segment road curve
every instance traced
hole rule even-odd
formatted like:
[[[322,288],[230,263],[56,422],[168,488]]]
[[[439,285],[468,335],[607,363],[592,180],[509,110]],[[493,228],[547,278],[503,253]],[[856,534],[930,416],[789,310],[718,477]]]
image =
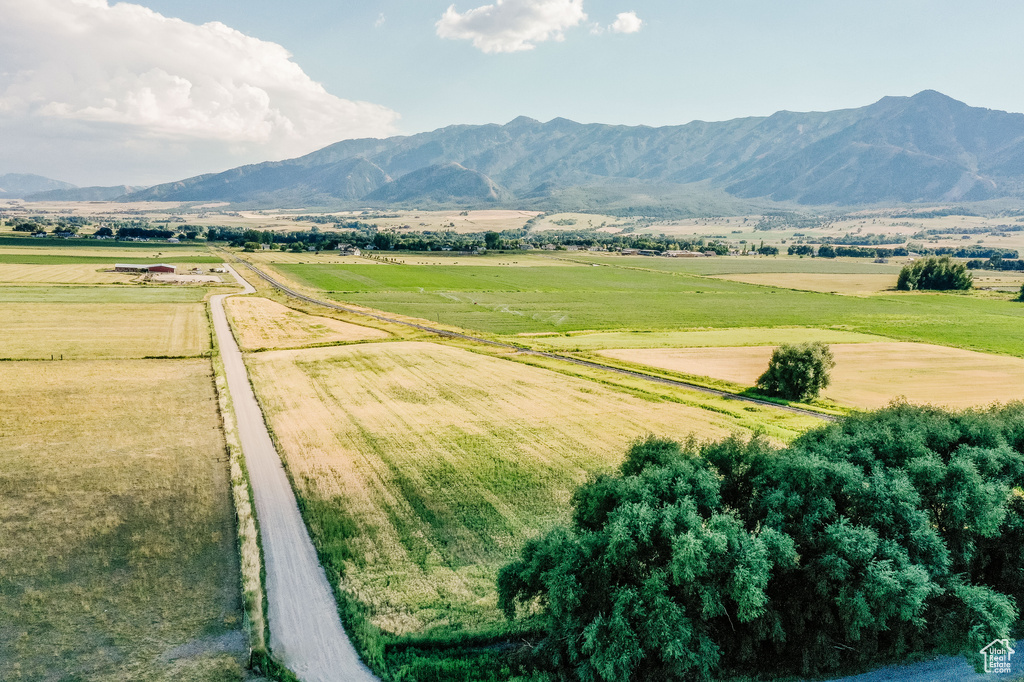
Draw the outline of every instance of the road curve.
[[[333,593],[313,547],[279,456],[268,433],[262,414],[251,387],[241,353],[229,327],[223,305],[224,298],[233,294],[222,294],[211,297],[211,308],[215,332],[225,368],[228,386],[233,400],[241,443],[252,487],[264,555],[271,649],[275,657],[289,668],[304,682],[379,682],[359,658],[341,623]],[[245,294],[256,290],[229,265],[228,270],[245,286]]]
[[[714,389],[685,381],[665,378],[554,353],[533,350],[510,344],[436,328],[317,299],[301,293],[279,282],[247,261],[236,258],[233,259],[247,266],[251,271],[274,287],[292,297],[325,307],[409,327],[450,338],[456,338],[508,349],[524,354],[555,359],[581,366],[609,371],[667,385],[676,386],[730,400],[734,400],[762,405],[797,414],[814,417],[827,421],[837,421],[836,417],[820,412]]]

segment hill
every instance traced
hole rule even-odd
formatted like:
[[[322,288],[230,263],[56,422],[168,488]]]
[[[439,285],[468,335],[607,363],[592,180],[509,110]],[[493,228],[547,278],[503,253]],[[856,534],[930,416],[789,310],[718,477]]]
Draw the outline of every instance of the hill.
[[[54,190],[64,190],[77,188],[72,184],[33,174],[24,174],[8,173],[0,176],[0,198],[15,199],[21,199],[32,193]]]
[[[158,186],[126,196],[130,200],[229,201],[237,203],[292,205],[367,204],[412,205],[445,204],[466,206],[508,204],[584,209],[595,203],[616,206],[684,206],[696,196],[716,195],[722,200],[766,200],[818,205],[960,201],[1024,196],[1024,115],[971,107],[932,90],[909,97],[887,97],[866,107],[828,112],[780,112],[769,116],[661,127],[582,124],[559,118],[543,123],[523,116],[503,125],[458,125],[416,135],[377,139],[346,140],[293,160],[253,165]]]
[[[53,201],[111,201],[127,194],[145,189],[144,187],[136,187],[125,185],[109,186],[74,187],[62,189],[53,189],[26,194],[23,199],[30,202]]]

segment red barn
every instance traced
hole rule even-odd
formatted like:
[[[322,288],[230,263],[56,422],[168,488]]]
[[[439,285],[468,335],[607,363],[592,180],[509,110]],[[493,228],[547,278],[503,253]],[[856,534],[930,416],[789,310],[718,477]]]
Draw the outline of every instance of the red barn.
[[[162,264],[153,265],[148,268],[149,272],[154,273],[167,273],[174,274],[176,271],[176,267],[173,265]]]

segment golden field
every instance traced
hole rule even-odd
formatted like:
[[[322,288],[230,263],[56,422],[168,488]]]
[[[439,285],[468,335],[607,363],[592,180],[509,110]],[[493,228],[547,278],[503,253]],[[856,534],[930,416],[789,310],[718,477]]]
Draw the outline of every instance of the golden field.
[[[4,400],[0,401],[0,601],[0,680],[89,680],[93,682],[237,680],[246,651],[241,622],[238,569],[228,471],[208,360],[73,361],[69,362],[0,362]]]
[[[279,348],[291,348],[316,344],[345,343],[384,339],[390,336],[387,332],[329,318],[311,315],[294,310],[274,301],[258,297],[231,297],[224,302],[236,339],[243,350]]]
[[[34,302],[3,302],[0,306],[0,357],[16,359],[48,359],[52,355],[66,359],[95,358],[139,358],[147,356],[192,356],[201,354],[211,349],[205,305],[201,303],[119,303]]]
[[[589,351],[605,349],[677,348],[683,347],[730,346],[758,346],[767,344],[796,343],[818,341],[829,343],[855,343],[876,342],[884,337],[842,330],[802,327],[744,328],[733,328],[686,331],[636,331],[584,332],[565,334],[516,334],[516,341],[538,349],[560,351]]]
[[[822,393],[824,397],[842,405],[867,409],[879,408],[899,397],[905,397],[909,402],[963,408],[1024,399],[1024,360],[922,343],[893,342],[885,343],[837,344],[830,346],[837,362],[832,374],[832,384]],[[767,367],[773,350],[771,346],[677,349],[623,349],[598,351],[599,355],[615,359],[691,375],[711,377],[746,387],[752,386]]]
[[[719,437],[737,428],[730,415],[614,389],[593,381],[434,343],[392,342],[310,350],[265,352],[246,357],[253,382],[297,490],[319,551],[344,563],[343,591],[368,607],[372,622],[389,632],[399,634],[500,624],[494,584],[496,570],[517,552],[523,541],[566,517],[572,490],[592,473],[616,467],[628,442],[651,431],[680,438],[695,433],[703,438]]]

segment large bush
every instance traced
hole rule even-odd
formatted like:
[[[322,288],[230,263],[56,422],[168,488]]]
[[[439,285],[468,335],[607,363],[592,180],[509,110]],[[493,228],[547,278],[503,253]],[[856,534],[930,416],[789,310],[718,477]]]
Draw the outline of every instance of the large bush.
[[[969,290],[972,286],[972,276],[968,270],[966,263],[953,262],[949,256],[942,257],[931,257],[908,264],[902,268],[898,278],[897,289],[902,290]]]
[[[830,383],[830,373],[835,365],[835,360],[827,344],[820,342],[798,344],[783,344],[774,350],[767,370],[757,379],[757,388],[768,395],[799,401],[814,400]]]
[[[526,544],[519,559],[498,574],[499,603],[509,617],[537,611],[546,620],[547,636],[538,650],[559,679],[593,682],[706,679],[731,674],[823,675],[926,651],[973,654],[993,639],[1009,636],[1024,589],[1024,404],[974,413],[949,413],[937,409],[897,405],[812,431],[780,451],[759,438],[704,444],[648,439],[633,445],[617,475],[599,476],[575,492],[572,524]]]

